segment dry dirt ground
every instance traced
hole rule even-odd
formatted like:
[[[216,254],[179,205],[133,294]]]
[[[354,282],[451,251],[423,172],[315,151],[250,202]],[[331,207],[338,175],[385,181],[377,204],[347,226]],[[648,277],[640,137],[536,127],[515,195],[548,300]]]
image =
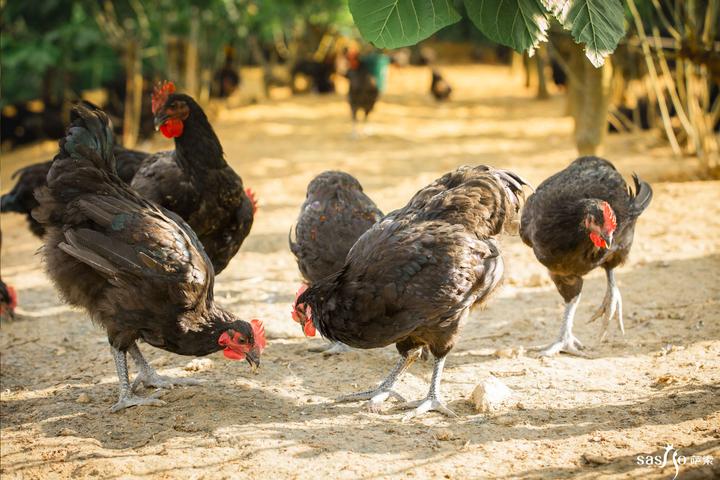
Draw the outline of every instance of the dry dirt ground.
[[[253,230],[245,245],[216,283],[216,298],[243,317],[264,319],[270,339],[259,375],[253,375],[244,362],[228,362],[218,353],[200,363],[143,345],[142,349],[161,373],[202,379],[205,385],[167,391],[163,408],[133,408],[114,415],[108,411],[116,397],[117,379],[104,334],[82,313],[60,304],[36,254],[41,242],[31,236],[19,215],[3,215],[2,279],[18,287],[21,305],[17,320],[0,326],[2,381],[2,478],[15,478],[445,478],[673,478],[672,461],[665,467],[638,465],[637,455],[662,455],[668,443],[687,458],[678,478],[709,478],[720,473],[720,182],[693,181],[693,163],[674,160],[654,133],[609,138],[605,154],[627,175],[634,171],[653,183],[656,198],[639,221],[632,258],[618,273],[625,306],[626,336],[615,332],[607,343],[599,343],[599,325],[586,322],[605,292],[601,271],[588,277],[575,331],[594,358],[559,357],[541,361],[530,351],[511,359],[507,352],[547,343],[558,334],[562,301],[531,253],[517,238],[505,238],[506,282],[485,311],[473,311],[446,365],[443,393],[459,419],[432,414],[403,424],[402,413],[390,403],[382,414],[367,413],[362,404],[332,404],[335,396],[374,385],[397,359],[394,347],[327,358],[306,350],[321,340],[304,338],[288,314],[300,277],[287,245],[287,235],[311,178],[324,169],[344,169],[356,175],[385,212],[400,206],[418,189],[459,164],[485,163],[515,170],[536,184],[575,158],[562,97],[539,102],[501,67],[448,67],[444,70],[456,93],[453,102],[438,106],[428,98],[429,71],[421,69],[392,70],[389,88],[360,140],[349,139],[348,109],[342,96],[291,98],[221,112],[214,122],[230,162],[259,196],[261,205]],[[500,378],[516,395],[509,406],[493,414],[476,414],[467,399],[474,387],[491,373]],[[44,144],[2,156],[2,191],[10,188],[9,176],[16,167],[50,157],[55,146]],[[419,361],[399,384],[399,390],[411,399],[425,395],[432,365]],[[171,146],[162,138],[140,147],[154,151]],[[694,457],[713,461],[712,465],[690,465]]]

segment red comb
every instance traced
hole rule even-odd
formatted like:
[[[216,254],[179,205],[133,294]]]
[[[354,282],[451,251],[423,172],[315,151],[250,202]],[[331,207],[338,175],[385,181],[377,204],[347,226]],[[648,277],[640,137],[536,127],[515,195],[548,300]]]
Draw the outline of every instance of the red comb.
[[[308,286],[308,285],[304,284],[303,283],[296,293],[295,302],[293,303],[293,307],[291,313],[292,318],[295,322],[300,323],[300,318],[299,313],[297,307],[297,300],[300,296],[301,294],[307,290]]]
[[[153,114],[156,114],[159,109],[164,105],[168,98],[169,94],[174,93],[176,89],[174,83],[167,81],[160,82],[155,86],[153,91],[151,104]]]
[[[258,208],[258,202],[255,195],[254,191],[250,188],[248,187],[245,191],[246,194],[251,201],[253,205],[253,214],[255,214]]]
[[[265,336],[265,331],[263,323],[260,320],[254,319],[250,321],[253,332],[254,344],[257,349],[261,351],[265,348],[267,344]]]
[[[612,232],[616,229],[617,225],[616,217],[611,207],[607,202],[603,202],[603,207],[604,227],[606,231]]]

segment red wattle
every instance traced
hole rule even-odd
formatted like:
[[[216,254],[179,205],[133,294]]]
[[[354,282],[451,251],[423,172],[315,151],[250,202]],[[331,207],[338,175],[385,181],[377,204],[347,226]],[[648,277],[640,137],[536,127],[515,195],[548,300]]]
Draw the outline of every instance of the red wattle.
[[[607,248],[607,244],[603,238],[595,232],[590,232],[589,236],[594,245],[599,248]]]
[[[163,135],[167,138],[173,138],[178,137],[183,134],[184,125],[182,121],[178,119],[168,119],[164,124],[160,126],[160,130]]]
[[[308,318],[303,326],[303,330],[305,335],[309,337],[314,337],[316,333],[316,330],[314,324],[313,324],[311,319]]]
[[[224,356],[229,359],[234,360],[244,360],[245,358],[245,354],[238,352],[235,351],[229,348],[225,348],[223,351]]]

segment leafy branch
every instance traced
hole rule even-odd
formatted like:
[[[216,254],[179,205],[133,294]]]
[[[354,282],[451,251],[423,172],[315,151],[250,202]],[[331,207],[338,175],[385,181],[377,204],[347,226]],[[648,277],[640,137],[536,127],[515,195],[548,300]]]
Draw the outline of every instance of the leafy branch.
[[[565,29],[569,30],[576,42],[584,44],[586,55],[595,67],[602,66],[606,57],[615,50],[619,41],[624,35],[624,8],[620,0],[463,0],[468,17],[478,29],[490,39],[519,51],[529,50],[531,54],[540,43],[546,41],[551,18],[556,18]],[[449,0],[350,0],[349,5],[354,21],[364,38],[379,48],[396,48],[415,44],[443,28],[459,21],[461,17]]]

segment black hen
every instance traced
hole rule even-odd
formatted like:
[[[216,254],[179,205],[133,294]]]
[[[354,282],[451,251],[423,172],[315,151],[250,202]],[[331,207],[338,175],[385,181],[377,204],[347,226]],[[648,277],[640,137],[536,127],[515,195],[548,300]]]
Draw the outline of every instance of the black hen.
[[[120,396],[112,411],[135,405],[157,405],[160,400],[136,396],[133,392],[135,385],[164,387],[189,381],[160,377],[145,361],[136,343],[139,338],[154,346],[176,354],[200,356],[224,349],[225,356],[232,359],[245,359],[255,368],[265,341],[262,325],[259,321],[246,322],[217,306],[213,299],[214,274],[209,260],[192,229],[178,216],[141,197],[117,176],[112,152],[113,134],[106,115],[98,109],[80,105],[72,110],[72,123],[49,172],[46,186],[36,192],[39,207],[32,213],[46,230],[43,253],[47,272],[67,302],[86,309],[94,320],[106,329],[114,358],[120,383]],[[129,384],[126,357],[129,351],[140,370],[132,386]]]
[[[520,206],[524,181],[513,173],[484,166],[460,168],[447,174],[416,194],[405,207],[389,214],[364,234],[351,249],[342,270],[313,284],[295,301],[300,320],[306,334],[313,334],[316,327],[324,337],[358,348],[378,348],[394,343],[403,358],[377,389],[341,398],[345,400],[370,399],[370,408],[375,409],[391,395],[399,397],[392,389],[397,378],[418,356],[422,347],[427,346],[436,360],[429,394],[409,416],[415,416],[431,410],[454,415],[442,402],[440,396],[440,379],[446,356],[454,346],[460,324],[473,306],[484,303],[500,282],[504,268],[497,237],[510,225]]]
[[[9,212],[21,213],[26,215],[29,227],[32,233],[39,237],[43,237],[44,229],[32,216],[31,212],[38,204],[33,194],[36,189],[46,185],[46,178],[53,161],[48,161],[27,166],[17,171],[12,175],[12,179],[19,178],[11,191],[1,197],[0,202],[0,211],[4,213]],[[129,184],[144,159],[150,157],[148,153],[128,149],[115,145],[113,149],[116,160],[118,176],[125,182]]]
[[[237,252],[250,231],[255,213],[255,202],[252,192],[244,190],[242,180],[226,162],[221,144],[201,107],[188,95],[175,93],[171,82],[157,87],[153,95],[153,108],[156,125],[166,137],[175,139],[175,150],[157,153],[144,161],[132,181],[132,187],[144,197],[174,212],[184,219],[196,233],[212,262],[216,275],[221,272]]]
[[[14,288],[6,284],[0,278],[0,319],[8,318],[10,319],[14,319],[15,311],[17,304],[17,295]],[[2,243],[2,233],[0,230],[0,250]]]
[[[346,75],[349,81],[349,93],[348,98],[351,109],[353,136],[357,135],[357,114],[361,109],[364,113],[363,121],[366,122],[371,111],[372,111],[379,96],[379,91],[376,78],[370,72],[364,64],[360,62],[357,68],[349,70]]]
[[[290,249],[295,256],[301,273],[307,285],[311,284],[340,270],[344,264],[347,254],[358,238],[382,217],[382,213],[375,204],[364,192],[358,180],[351,175],[341,171],[326,171],[314,178],[308,185],[306,199],[302,206],[295,228],[295,241],[289,238]],[[319,350],[328,353],[340,353],[346,349],[341,343],[333,343],[329,349],[323,348]],[[308,287],[304,284],[297,293],[299,295]],[[297,318],[297,313],[293,311],[293,318]]]
[[[6,284],[0,279],[0,318],[5,319],[3,318],[15,319],[15,309],[17,306],[17,295],[13,287]]]
[[[438,70],[434,69],[432,71],[431,93],[436,101],[444,101],[449,99],[452,89],[448,82],[441,75]]]
[[[581,157],[564,169],[544,181],[528,199],[522,214],[520,235],[523,241],[532,248],[538,260],[548,268],[551,277],[566,304],[560,338],[540,353],[547,356],[562,352],[581,355],[582,345],[572,333],[573,320],[583,286],[583,276],[598,266],[606,269],[607,291],[603,304],[591,319],[603,318],[603,340],[607,333],[609,322],[616,314],[619,327],[624,334],[621,295],[614,278],[614,269],[625,261],[632,245],[637,218],[650,204],[653,195],[651,186],[634,175],[635,193],[630,189],[621,175],[609,161],[595,157]]]

